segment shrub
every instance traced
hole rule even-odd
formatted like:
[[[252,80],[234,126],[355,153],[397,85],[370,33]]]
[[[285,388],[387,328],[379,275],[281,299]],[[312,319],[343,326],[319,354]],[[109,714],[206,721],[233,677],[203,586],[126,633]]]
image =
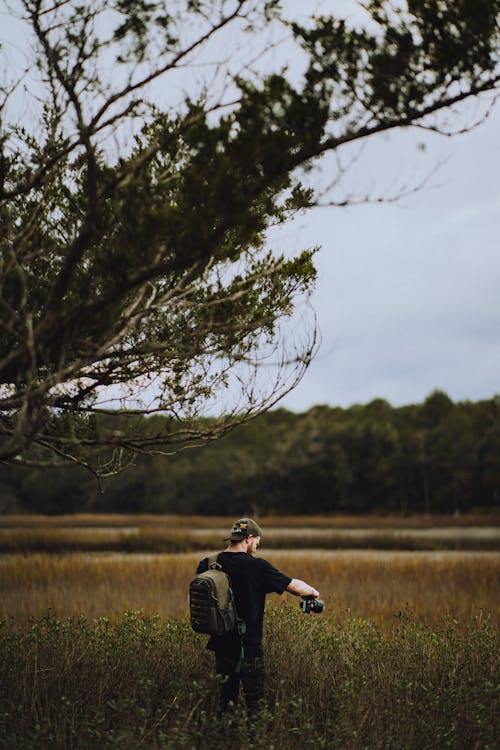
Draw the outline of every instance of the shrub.
[[[439,627],[427,628],[402,615],[396,619],[391,635],[384,634],[371,621],[355,618],[336,623],[321,616],[302,616],[295,605],[269,606],[266,618],[266,644],[268,668],[267,700],[253,746],[260,748],[323,748],[399,750],[442,748],[494,750],[498,733],[498,634],[482,621],[464,631],[454,621],[444,621]],[[17,628],[4,622],[0,630],[0,656],[3,666],[0,681],[0,748],[30,750],[45,748],[61,750],[153,748],[162,750],[249,747],[242,709],[220,722],[215,712],[217,687],[210,655],[204,648],[205,638],[195,635],[184,621],[167,621],[138,612],[127,612],[115,625],[103,618],[93,621],[82,618],[61,621],[51,615],[31,622],[29,627]]]

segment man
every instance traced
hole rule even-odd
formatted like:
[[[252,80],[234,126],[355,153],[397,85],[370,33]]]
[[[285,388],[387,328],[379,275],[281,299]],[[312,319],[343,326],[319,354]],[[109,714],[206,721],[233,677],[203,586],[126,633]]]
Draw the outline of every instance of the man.
[[[319,598],[319,592],[303,581],[291,578],[278,570],[265,559],[253,557],[261,541],[262,531],[258,524],[250,518],[243,518],[235,522],[227,539],[231,543],[216,559],[230,578],[239,618],[245,622],[246,630],[242,637],[235,632],[221,636],[211,636],[206,648],[215,651],[216,671],[222,678],[220,693],[220,709],[225,712],[230,702],[236,703],[241,680],[249,717],[255,716],[264,695],[264,677],[263,626],[265,595],[274,592],[280,594],[287,591],[297,596]],[[197,573],[205,572],[208,568],[208,557],[198,564]]]

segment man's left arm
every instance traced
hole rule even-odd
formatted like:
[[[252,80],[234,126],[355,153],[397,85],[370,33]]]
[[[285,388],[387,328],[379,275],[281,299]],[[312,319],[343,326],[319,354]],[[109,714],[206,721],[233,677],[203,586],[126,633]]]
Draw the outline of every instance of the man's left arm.
[[[275,592],[281,594],[286,591],[296,596],[305,597],[311,597],[315,599],[319,598],[320,594],[314,587],[299,579],[293,579],[283,573],[273,566],[266,560],[261,559],[265,569],[267,588],[268,593]]]
[[[260,557],[259,562],[261,566],[266,593],[275,593],[282,594],[287,588],[292,580],[289,576],[285,575],[266,560]]]
[[[315,588],[303,581],[299,579],[292,579],[286,589],[290,593],[296,596],[307,597],[312,597],[316,599],[319,597],[319,592]]]

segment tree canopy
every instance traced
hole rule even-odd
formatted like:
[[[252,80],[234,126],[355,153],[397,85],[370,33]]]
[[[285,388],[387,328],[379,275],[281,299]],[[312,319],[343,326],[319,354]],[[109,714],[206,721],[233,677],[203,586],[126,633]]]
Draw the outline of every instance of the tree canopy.
[[[134,467],[106,481],[106,492],[100,493],[89,471],[64,468],[26,470],[12,465],[0,467],[0,513],[53,513],[104,512],[161,513],[241,516],[247,514],[376,514],[457,514],[471,512],[498,512],[500,500],[500,395],[485,401],[455,403],[438,390],[421,403],[395,407],[382,399],[345,408],[317,405],[301,415],[277,408],[259,416],[220,439],[195,451],[184,451],[166,461],[157,456],[139,456]]]
[[[175,3],[122,0],[10,0],[11,21],[25,46],[15,54],[7,39],[1,41],[4,75],[0,96],[0,461],[42,465],[78,461],[100,476],[116,471],[138,452],[171,452],[217,437],[234,425],[270,407],[301,378],[316,348],[315,318],[299,308],[315,284],[314,247],[295,254],[273,245],[273,231],[297,212],[318,204],[311,167],[321,157],[387,130],[404,127],[444,130],[453,127],[456,106],[468,98],[490,94],[498,88],[499,0],[407,0],[406,4],[370,0],[356,24],[334,16],[290,17],[280,0],[179,0]],[[326,192],[321,201],[342,205],[345,201]],[[221,419],[199,419],[214,409]],[[147,415],[163,414],[167,419],[142,419]],[[223,399],[226,392],[235,398],[231,406]]]

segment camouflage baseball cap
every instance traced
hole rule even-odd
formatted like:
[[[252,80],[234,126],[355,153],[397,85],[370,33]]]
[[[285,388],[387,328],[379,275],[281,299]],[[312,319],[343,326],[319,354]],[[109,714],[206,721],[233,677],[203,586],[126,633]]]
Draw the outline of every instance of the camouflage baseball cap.
[[[253,520],[249,518],[242,518],[235,522],[232,527],[230,532],[230,536],[223,541],[231,540],[232,541],[241,541],[250,535],[255,536],[262,536],[262,531],[258,524]]]

